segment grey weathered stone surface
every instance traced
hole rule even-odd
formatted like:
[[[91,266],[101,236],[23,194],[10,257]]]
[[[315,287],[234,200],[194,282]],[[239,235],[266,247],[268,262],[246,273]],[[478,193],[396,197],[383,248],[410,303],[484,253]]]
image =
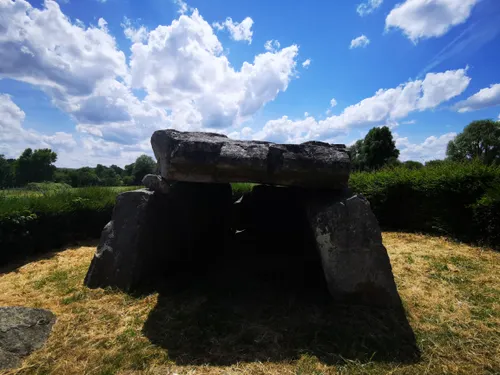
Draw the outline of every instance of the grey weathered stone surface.
[[[231,202],[231,187],[227,184],[174,183],[165,195],[143,189],[123,193],[118,196],[111,222],[107,224],[102,233],[100,243],[90,266],[84,282],[89,288],[105,287],[109,286],[130,292],[148,289],[156,283],[174,262],[193,261],[207,261],[216,253],[212,250],[222,247],[229,216],[228,212]]]
[[[22,358],[28,355],[34,351],[41,348],[49,337],[53,325],[56,319],[54,314],[47,310],[22,307],[0,307],[0,369],[4,369],[20,367]]]
[[[350,160],[344,145],[335,145],[319,142],[308,142],[301,144],[276,144],[268,142],[232,140],[221,134],[194,132],[181,132],[174,130],[159,130],[152,135],[151,142],[155,155],[159,162],[161,176],[169,181],[180,181],[212,183],[241,182],[254,182],[278,185],[328,189],[343,189],[347,186],[350,169]]]
[[[306,205],[308,218],[322,259],[323,269],[330,292],[336,300],[343,302],[385,307],[401,308],[401,301],[394,281],[390,261],[386,250],[383,245],[380,228],[367,200],[360,195],[348,196],[341,197],[318,197],[310,199]]]
[[[164,180],[161,176],[153,174],[147,174],[142,180],[142,184],[149,190],[165,194],[169,191],[170,187],[167,181]]]
[[[143,189],[121,193],[117,198],[112,219],[104,228],[96,253],[92,261],[84,282],[89,287],[101,287],[112,286],[127,291],[132,289],[141,282],[147,275],[144,271],[144,261],[148,257],[150,249],[154,246],[153,233],[155,222],[158,217],[153,204],[154,192]]]

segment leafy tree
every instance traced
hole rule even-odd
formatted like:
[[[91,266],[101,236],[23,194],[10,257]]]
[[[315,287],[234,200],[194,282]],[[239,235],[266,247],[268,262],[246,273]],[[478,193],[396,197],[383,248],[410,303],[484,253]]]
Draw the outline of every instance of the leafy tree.
[[[127,186],[133,186],[134,184],[134,178],[131,176],[124,176],[123,179],[123,184]]]
[[[133,171],[134,169],[135,163],[132,163],[128,165],[125,165],[124,172],[124,176],[131,176],[133,175]]]
[[[365,137],[361,151],[363,157],[368,169],[378,169],[395,159],[397,159],[399,155],[399,151],[396,147],[390,129],[386,126],[378,128],[372,128]]]
[[[401,166],[403,164],[400,160],[395,157],[390,157],[392,158],[387,159],[387,161],[383,166],[383,168],[393,168]]]
[[[98,164],[95,169],[95,172],[99,179],[100,183],[100,185],[109,186],[120,186],[122,183],[121,176],[115,172],[115,169]],[[118,169],[120,167],[114,166]]]
[[[424,166],[423,164],[417,161],[413,161],[409,160],[402,163],[402,165],[408,169],[414,170],[423,168]]]
[[[489,120],[474,121],[464,128],[463,132],[459,134],[456,138],[448,143],[447,150],[447,156],[450,160],[457,161],[465,161],[475,159],[479,159],[485,164],[500,164],[500,122]]]
[[[106,168],[103,173],[99,176],[101,183],[105,186],[120,186],[122,185],[122,181],[121,176],[116,173],[114,169],[108,168]]]
[[[95,172],[97,176],[101,178],[104,174],[107,169],[108,168],[100,164],[97,164],[96,169],[95,167]]]
[[[89,167],[84,167],[76,170],[73,170],[70,174],[71,181],[71,185],[74,187],[91,186],[95,186],[100,185],[100,180],[95,171],[95,170]]]
[[[392,134],[389,128],[385,126],[378,128],[372,128],[368,133],[363,140],[359,140],[350,148],[351,160],[352,160],[354,169],[363,170],[372,170],[379,169],[385,165],[397,165],[398,163],[399,150],[397,149],[393,140]]]
[[[110,168],[119,176],[124,176],[125,171],[123,171],[125,170],[116,165],[111,165]]]
[[[72,184],[72,182],[69,170],[65,169],[57,168],[55,172],[54,173],[54,182],[59,183],[64,183],[70,185]]]
[[[134,184],[141,185],[143,177],[147,174],[151,174],[155,173],[157,169],[157,165],[155,161],[149,156],[145,155],[140,155],[136,160],[133,167],[132,174],[134,180]]]
[[[3,156],[5,155],[0,154],[0,188],[5,188],[14,186],[15,183],[12,159],[7,159]]]
[[[34,151],[30,148],[26,148],[15,164],[16,181],[18,185],[24,185],[31,182],[53,181],[54,175],[56,168],[53,164],[57,159],[57,154],[49,149],[38,149]]]
[[[99,164],[95,168],[85,167],[77,169],[60,168],[56,169],[54,176],[54,181],[69,184],[74,187],[93,186],[119,186],[123,185],[122,179],[121,175],[115,172],[117,169],[123,171],[120,167],[116,166],[107,167]]]
[[[357,140],[348,150],[351,160],[352,168],[355,170],[363,170],[364,168],[364,161],[362,158],[361,150],[363,145],[363,140]]]

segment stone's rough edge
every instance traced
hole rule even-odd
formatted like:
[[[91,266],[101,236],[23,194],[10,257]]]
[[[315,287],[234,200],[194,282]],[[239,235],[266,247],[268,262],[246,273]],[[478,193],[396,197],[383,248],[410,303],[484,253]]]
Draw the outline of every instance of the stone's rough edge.
[[[335,145],[322,142],[311,141],[300,144],[279,144],[263,141],[247,141],[233,140],[221,134],[196,132],[183,132],[170,129],[155,131],[151,138],[152,147],[159,164],[161,176],[169,181],[203,182],[208,183],[249,182],[278,185],[337,190],[346,188],[350,171],[350,159],[345,145]]]
[[[142,180],[142,184],[148,189],[152,191],[164,194],[168,193],[170,189],[170,184],[160,176],[159,175],[151,174],[147,174]]]
[[[197,142],[216,143],[225,143],[241,145],[253,145],[251,144],[267,146],[282,146],[286,148],[291,148],[299,146],[319,146],[347,152],[347,148],[345,144],[332,144],[320,141],[309,141],[297,144],[277,143],[268,141],[250,140],[236,140],[228,137],[222,134],[206,132],[184,132],[171,129],[166,129],[164,130],[156,130],[151,137],[151,142],[153,146],[153,152],[155,148],[154,145],[167,139],[174,139],[178,142],[192,142],[194,138]]]

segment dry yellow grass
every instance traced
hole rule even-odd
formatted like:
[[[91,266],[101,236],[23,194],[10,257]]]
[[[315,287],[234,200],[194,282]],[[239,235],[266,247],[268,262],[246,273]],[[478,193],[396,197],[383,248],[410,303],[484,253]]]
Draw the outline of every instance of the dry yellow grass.
[[[157,304],[158,295],[136,298],[112,290],[89,290],[81,285],[95,247],[72,248],[32,262],[13,270],[0,270],[0,305],[16,305],[46,308],[57,314],[57,321],[47,345],[26,359],[22,368],[1,374],[273,374],[500,374],[500,253],[455,243],[445,239],[412,234],[384,233],[384,241],[390,254],[398,289],[406,307],[409,321],[416,335],[422,358],[413,363],[383,362],[345,358],[330,365],[310,354],[304,354],[298,358],[271,362],[250,361],[230,364],[226,366],[183,364],[171,357],[166,349],[153,345],[145,335],[142,327]]]

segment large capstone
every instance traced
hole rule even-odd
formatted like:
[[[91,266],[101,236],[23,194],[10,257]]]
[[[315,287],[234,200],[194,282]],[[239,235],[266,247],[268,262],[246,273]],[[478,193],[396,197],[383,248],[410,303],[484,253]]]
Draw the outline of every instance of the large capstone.
[[[42,347],[49,337],[54,323],[56,319],[54,314],[47,310],[34,308],[20,307],[0,307],[0,370],[19,367],[21,365],[22,359],[34,351]]]
[[[327,196],[319,194],[306,201],[307,216],[316,241],[316,245],[322,260],[323,269],[327,284],[331,294],[337,301],[341,302],[393,308],[401,308],[401,301],[393,277],[390,261],[386,250],[383,245],[380,228],[367,200],[359,195],[352,195],[347,193],[343,197]]]
[[[159,163],[161,176],[169,181],[180,181],[214,183],[241,182],[254,182],[267,184],[327,189],[343,189],[347,187],[350,169],[350,160],[344,145],[336,145],[320,142],[308,142],[300,144],[280,144],[258,141],[245,141],[233,140],[221,134],[194,132],[181,132],[174,130],[159,130],[153,134],[151,141],[154,153]]]
[[[84,284],[91,288],[104,287],[112,287],[131,292],[147,290],[155,286],[172,268],[176,268],[187,262],[208,265],[217,254],[217,249],[223,249],[224,243],[228,237],[231,199],[231,187],[227,184],[174,183],[169,190],[164,194],[144,189],[122,193],[118,196],[112,218],[103,230],[100,242],[85,279]]]

